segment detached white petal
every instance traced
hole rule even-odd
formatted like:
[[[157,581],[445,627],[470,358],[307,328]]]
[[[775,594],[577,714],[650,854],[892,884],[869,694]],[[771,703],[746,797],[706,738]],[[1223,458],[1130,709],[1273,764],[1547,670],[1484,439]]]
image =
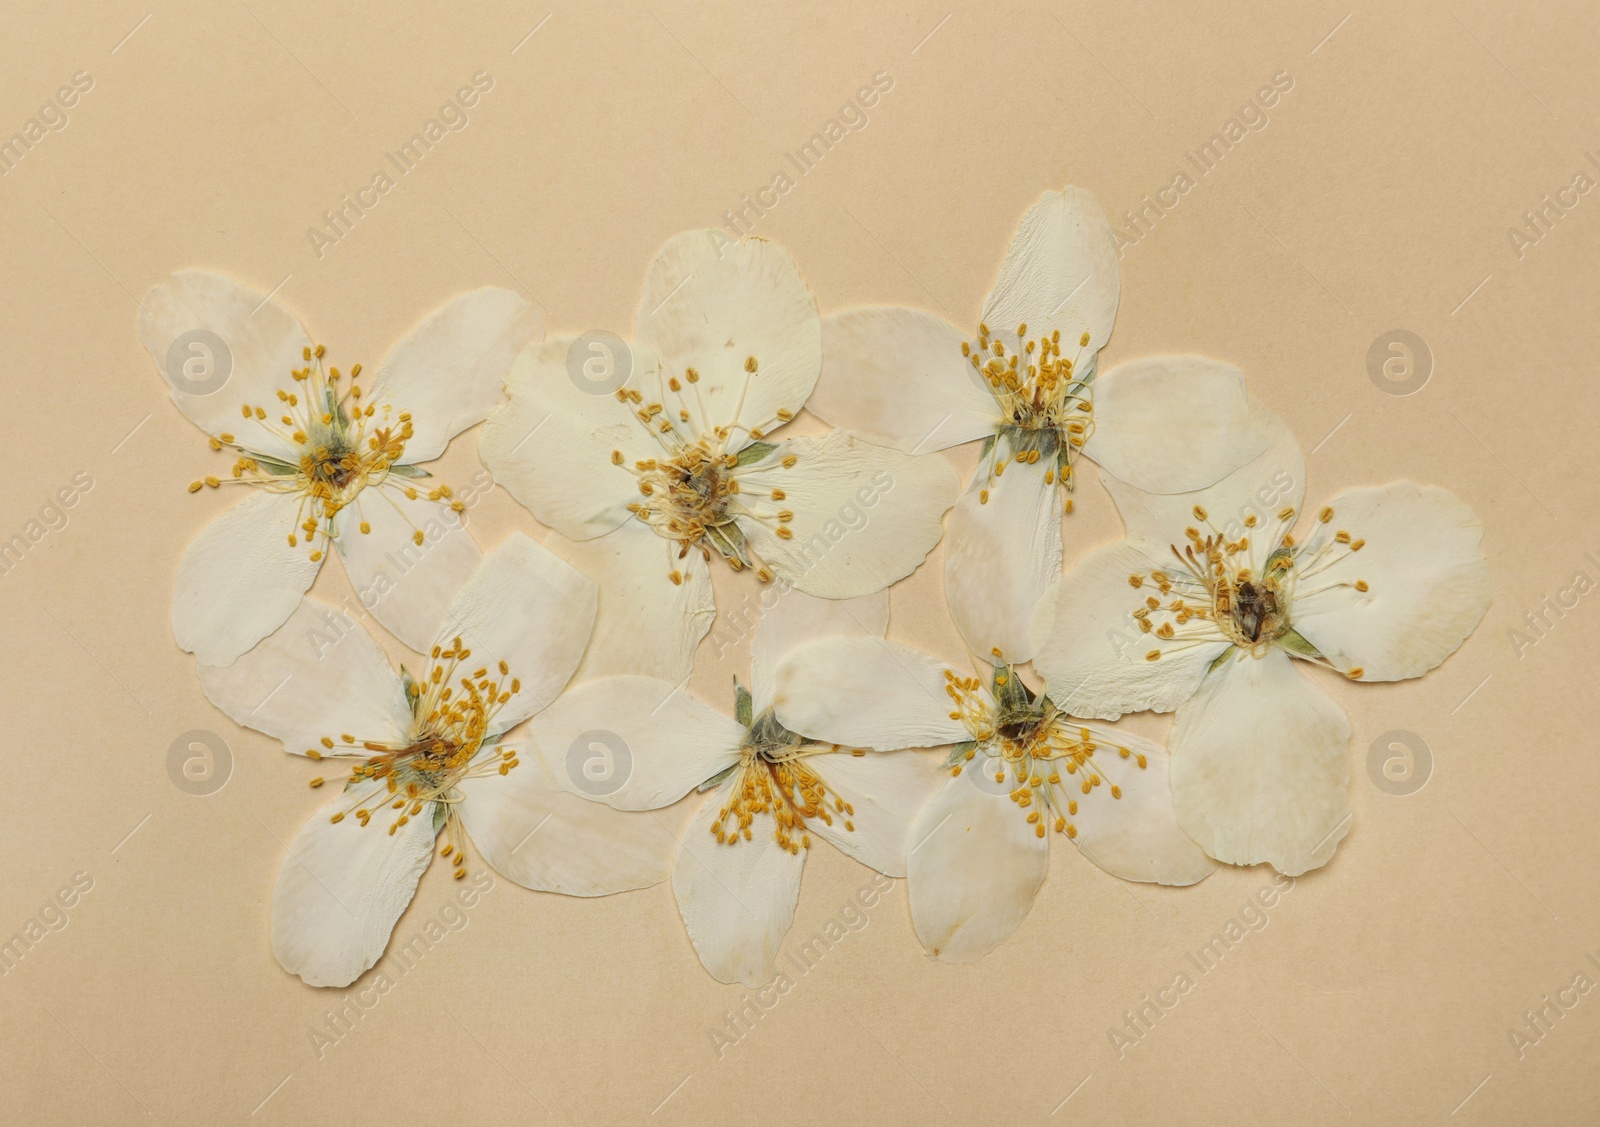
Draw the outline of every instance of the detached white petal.
[[[362,490],[352,505],[337,514],[334,543],[359,598],[375,619],[411,649],[426,653],[437,638],[451,605],[483,561],[483,554],[449,503],[407,498],[402,487],[392,480],[379,487]],[[416,532],[423,532],[423,544],[415,544]],[[428,487],[424,478],[417,489],[424,494]]]
[[[776,668],[789,653],[810,642],[833,636],[885,637],[889,618],[889,598],[887,590],[851,599],[824,599],[784,586],[776,586],[769,591],[763,590],[761,601],[762,611],[750,643],[750,690],[753,700],[753,712],[757,717],[773,705]]]
[[[1182,886],[1194,884],[1211,874],[1217,866],[1178,825],[1169,782],[1169,756],[1165,746],[1110,729],[1090,728],[1101,748],[1092,763],[1106,783],[1084,796],[1077,776],[1065,776],[1063,790],[1065,799],[1077,802],[1077,812],[1071,817],[1077,833],[1073,841],[1085,856],[1112,875],[1127,880]],[[1109,789],[1116,785],[1116,797]]]
[[[169,387],[170,396],[182,412],[211,436],[233,433],[246,448],[277,457],[293,458],[294,447],[271,426],[243,416],[242,408],[275,403],[276,390],[290,382],[290,372],[303,366],[303,350],[312,343],[297,319],[282,306],[222,275],[198,270],[178,271],[146,295],[140,318],[140,336]],[[198,330],[216,335],[227,351],[221,353],[210,340],[185,340],[174,353],[173,344]],[[221,385],[205,394],[194,394],[190,388],[206,387],[214,379]]]
[[[1348,800],[1350,724],[1343,710],[1297,670],[1283,651],[1272,649],[1259,659],[1237,651],[1206,679],[1193,699],[1178,710],[1172,733],[1171,786],[1178,820],[1183,829],[1211,856],[1228,864],[1247,865],[1268,862],[1283,874],[1295,876],[1325,864],[1350,826],[1351,812]]]
[[[719,230],[686,231],[666,242],[651,265],[638,310],[635,339],[658,355],[663,369],[682,379],[695,368],[706,427],[769,428],[779,425],[779,409],[795,414],[803,407],[818,378],[821,361],[821,333],[815,302],[788,253],[775,244],[756,237],[733,243]]]
[[[965,741],[970,736],[961,722],[949,716],[953,704],[946,692],[945,665],[911,647],[874,637],[836,637],[813,642],[791,651],[775,672],[774,712],[785,728],[809,738],[852,748],[872,748],[880,751],[935,746]]]
[[[1007,662],[1022,663],[1032,659],[1034,648],[1028,631],[1038,599],[1062,574],[1062,496],[1054,478],[1054,458],[1031,464],[1008,460],[1002,475],[989,480],[982,464],[951,513],[946,540],[945,593],[952,619],[973,653],[990,656],[997,648]]]
[[[1470,507],[1445,489],[1402,482],[1381,487],[1352,489],[1332,499],[1330,527],[1346,530],[1360,551],[1340,551],[1332,544],[1326,561],[1309,564],[1309,573],[1298,581],[1293,593],[1292,625],[1340,670],[1361,669],[1361,681],[1390,681],[1420,676],[1443,662],[1471,634],[1486,613],[1492,597],[1488,566],[1481,549],[1482,524]]]
[[[399,677],[365,629],[340,611],[307,597],[275,633],[227,667],[196,665],[200,683],[209,700],[239,724],[278,738],[289,753],[302,755],[314,748],[321,754],[320,739],[359,733],[358,738],[400,744],[410,735],[412,719]]]
[[[1005,793],[993,794],[964,775],[948,778],[923,811],[912,831],[907,870],[910,907],[915,932],[929,954],[948,962],[968,962],[982,957],[1012,934],[1028,915],[1048,871],[1048,845]]]
[[[490,733],[504,732],[552,702],[571,678],[590,639],[596,612],[597,590],[593,582],[523,533],[512,533],[487,558],[453,605],[439,639],[443,645],[459,635],[472,653],[472,664],[492,668],[503,660],[522,685],[495,717]]]
[[[567,366],[572,338],[561,338],[526,347],[516,357],[506,381],[507,402],[492,413],[479,438],[479,454],[497,483],[505,487],[541,521],[568,537],[580,541],[605,534],[631,518],[626,506],[638,497],[637,483],[629,470],[635,459],[657,453],[640,424],[612,394],[597,394],[575,383]],[[645,350],[634,348],[632,363],[654,365]],[[625,454],[625,467],[613,464],[614,450]]]
[[[808,593],[829,598],[847,598],[879,591],[914,571],[941,538],[943,515],[954,502],[959,480],[942,456],[915,457],[872,445],[837,430],[821,438],[798,438],[783,443],[740,475],[741,499],[746,512],[737,522],[756,554],[788,583]],[[780,526],[782,512],[793,513],[792,520]],[[779,536],[779,527],[788,527],[791,536]],[[782,464],[789,457],[796,459],[792,467]]]
[[[1233,365],[1198,356],[1143,357],[1096,375],[1094,383],[1094,429],[1083,450],[1105,473],[1147,493],[1177,493],[1203,489],[1262,455],[1273,435],[1246,395],[1243,373]]]
[[[831,824],[819,818],[807,819],[807,830],[863,864],[893,877],[905,877],[911,830],[917,818],[947,777],[932,757],[915,751],[858,754],[842,751],[812,756],[805,762],[854,812],[847,821],[835,812]]]
[[[985,303],[982,316],[992,335],[1004,337],[1009,349],[1014,343],[1019,325],[1028,324],[1030,338],[1060,331],[1064,355],[1071,357],[1083,333],[1089,333],[1089,355],[1103,348],[1111,333],[1120,296],[1120,274],[1115,239],[1102,208],[1092,193],[1077,186],[1044,193],[1023,217],[1016,230],[994,286]]]
[[[674,847],[673,819],[651,813],[622,812],[567,792],[537,750],[519,754],[519,766],[505,775],[476,775],[462,780],[457,787],[465,797],[458,809],[469,838],[491,867],[517,884],[531,889],[575,896],[607,895],[660,883],[668,874]]]
[[[351,805],[349,799],[341,795],[313,815],[290,844],[282,861],[272,900],[272,948],[280,964],[312,986],[347,986],[376,963],[387,946],[395,924],[413,897],[419,880],[431,858],[434,842],[431,806],[390,835],[381,826],[363,826],[350,817],[334,825],[329,817]]]
[[[874,307],[851,310],[823,318],[823,363],[821,376],[806,406],[809,411],[838,428],[851,431],[874,443],[918,455],[940,450],[994,433],[1000,412],[989,387],[961,351],[966,340],[958,330],[933,314],[907,308]]]
[[[650,677],[617,676],[576,684],[528,723],[527,738],[544,753],[563,788],[599,800],[620,810],[649,810],[668,806],[737,761],[745,729],[673,683]]]
[[[501,288],[486,288],[460,295],[427,316],[387,354],[370,389],[369,402],[411,414],[414,432],[406,444],[405,459],[410,465],[439,458],[452,436],[484,420],[502,399],[502,383],[520,349],[542,333],[542,316],[517,293]]]
[[[552,538],[551,548],[585,574],[599,582],[599,607],[592,641],[576,679],[589,680],[619,674],[654,675],[676,683],[686,680],[692,670],[696,648],[710,629],[716,614],[709,569],[697,549],[678,559],[678,546],[660,537],[638,522],[630,520],[611,534],[578,543]],[[673,584],[668,576],[677,569],[682,584]]]
[[[1155,546],[1124,541],[1099,548],[1084,558],[1040,600],[1033,623],[1034,667],[1044,677],[1051,700],[1070,715],[1111,720],[1131,711],[1171,711],[1192,697],[1212,662],[1231,644],[1220,631],[1181,647],[1156,647],[1144,633],[1132,612],[1143,607],[1149,587],[1133,588],[1129,577],[1147,575],[1152,568],[1175,567],[1163,561]],[[1154,651],[1161,655],[1153,661],[1147,656]]]
[[[305,547],[290,547],[289,536],[295,532],[300,500],[293,494],[257,492],[217,516],[188,546],[179,565],[172,614],[175,642],[205,665],[228,665],[281,625],[292,614],[322,565],[311,560]]]
[[[710,829],[741,780],[737,774],[705,797],[683,837],[672,870],[673,889],[690,939],[705,969],[719,981],[756,987],[776,977],[776,955],[793,919],[807,850],[793,854],[779,847],[774,837],[775,825],[770,815],[758,815],[751,827],[751,839],[719,844]]]

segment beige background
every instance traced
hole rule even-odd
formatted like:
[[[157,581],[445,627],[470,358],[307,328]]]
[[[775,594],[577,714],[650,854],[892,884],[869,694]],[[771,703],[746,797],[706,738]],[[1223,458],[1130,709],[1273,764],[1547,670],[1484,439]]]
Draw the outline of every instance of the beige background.
[[[4,12],[0,137],[11,135],[80,70],[94,87],[0,183],[2,535],[17,533],[81,471],[94,485],[0,582],[8,793],[0,939],[24,927],[80,871],[93,889],[0,983],[0,1103],[9,1122],[218,1124],[339,1122],[720,1123],[754,1122],[1592,1123],[1600,993],[1587,995],[1520,1058],[1509,1037],[1600,950],[1593,671],[1600,658],[1600,612],[1590,595],[1519,648],[1508,632],[1583,574],[1600,581],[1593,372],[1600,193],[1588,195],[1519,259],[1506,233],[1600,149],[1597,9],[1585,3],[1001,4],[563,6],[232,4],[123,0],[73,7],[11,1]],[[171,404],[136,335],[137,299],[174,268],[208,266],[272,290],[343,360],[375,360],[420,315],[468,287],[512,285],[543,306],[551,332],[627,328],[653,250],[680,229],[715,225],[881,69],[895,84],[855,131],[757,225],[793,252],[825,311],[869,301],[924,305],[970,327],[1016,219],[1044,187],[1084,184],[1118,217],[1156,190],[1275,73],[1295,84],[1250,136],[1124,256],[1122,309],[1105,363],[1165,350],[1226,356],[1302,437],[1314,500],[1347,485],[1408,477],[1451,487],[1483,515],[1496,601],[1474,638],[1426,680],[1388,687],[1324,682],[1351,713],[1354,829],[1327,869],[1300,880],[1250,936],[1119,1059],[1107,1032],[1175,975],[1272,875],[1231,869],[1186,892],[1117,883],[1063,847],[1032,916],[1009,943],[973,967],[929,962],[909,932],[903,883],[719,1060],[710,1035],[746,994],[701,972],[665,887],[589,903],[525,892],[503,881],[320,1060],[309,1036],[340,998],[282,973],[267,949],[267,899],[281,847],[315,805],[304,764],[211,708],[167,628],[171,581],[182,546],[228,499],[183,488],[218,462]],[[320,259],[306,234],[479,70],[495,81],[470,118]],[[894,635],[955,658],[936,555],[894,593]],[[835,918],[871,873],[823,848],[810,864],[789,949]],[[168,776],[168,746],[190,729],[215,731],[232,749],[232,775],[209,797],[183,793]],[[1389,395],[1368,375],[1368,346],[1401,327],[1431,346],[1432,378],[1413,396]],[[1400,728],[1431,748],[1431,778],[1409,797],[1381,791],[1366,768],[1371,741]],[[1119,534],[1116,514],[1089,473],[1068,528],[1070,559]],[[746,651],[706,647],[694,687],[721,706]],[[500,490],[472,514],[484,544],[532,521]],[[396,935],[420,931],[459,887],[433,871]],[[464,484],[477,468],[470,434],[446,455],[447,479]],[[722,569],[718,602],[732,613],[751,588]],[[314,590],[336,600],[348,587],[332,566]]]

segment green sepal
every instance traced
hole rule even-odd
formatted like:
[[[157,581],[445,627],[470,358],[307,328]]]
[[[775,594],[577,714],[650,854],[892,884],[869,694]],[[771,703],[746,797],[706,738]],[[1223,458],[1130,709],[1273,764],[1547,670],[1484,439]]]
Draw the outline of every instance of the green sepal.
[[[1295,629],[1291,628],[1277,639],[1277,644],[1291,654],[1300,657],[1310,659],[1316,659],[1322,656],[1319,650]]]
[[[348,428],[350,419],[340,398],[336,396],[334,388],[330,386],[326,389],[325,394],[327,405],[327,412],[334,416],[337,425],[340,430]]]
[[[723,524],[706,526],[705,536],[724,558],[737,559],[745,568],[754,566],[749,554],[744,535],[736,523],[729,521]]]
[[[436,837],[448,822],[449,814],[449,804],[438,800],[433,805],[432,819],[433,823],[433,831]]]
[[[981,447],[979,461],[981,463],[988,458],[995,446],[999,434],[996,431],[985,436]]]
[[[261,467],[271,474],[278,476],[289,476],[298,473],[298,467],[278,459],[256,454],[252,454],[248,456]]]
[[[1208,673],[1219,668],[1238,647],[1229,645],[1210,665],[1207,671]]]
[[[777,444],[763,441],[755,441],[746,446],[736,456],[736,466],[741,468],[762,460],[777,449]]]
[[[750,692],[735,679],[735,720],[744,728],[749,729],[753,723],[753,698]]]
[[[411,465],[395,465],[388,468],[388,474],[408,478],[427,478],[433,475],[419,466]]]
[[[948,769],[964,762],[969,752],[975,751],[977,745],[975,741],[964,741],[953,746],[944,766]]]
[[[420,688],[402,662],[401,669],[401,675],[404,693],[410,710],[415,715],[420,700],[421,692]]]
[[[739,765],[736,761],[696,787],[696,793],[704,793],[717,787],[732,774]]]
[[[992,689],[997,705],[997,712],[1002,715],[1030,709],[1034,705],[1036,698],[1013,669],[1001,664],[995,664]]]

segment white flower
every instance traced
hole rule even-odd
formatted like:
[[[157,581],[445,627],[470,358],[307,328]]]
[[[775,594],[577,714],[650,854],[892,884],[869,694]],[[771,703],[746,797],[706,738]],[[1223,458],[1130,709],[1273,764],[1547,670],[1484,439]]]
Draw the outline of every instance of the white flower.
[[[562,552],[603,584],[595,650],[611,672],[647,672],[675,681],[685,677],[715,613],[708,564],[714,555],[817,596],[842,599],[878,591],[914,570],[941,537],[941,518],[956,496],[955,474],[941,460],[917,459],[837,433],[772,442],[769,436],[802,409],[817,379],[822,345],[814,300],[785,251],[761,239],[732,242],[718,231],[690,231],[667,242],[650,269],[640,304],[627,382],[612,394],[596,394],[568,370],[570,340],[525,349],[507,380],[508,404],[493,414],[480,439],[480,455],[495,476],[544,523],[579,543]]]
[[[1158,497],[1108,481],[1127,528],[1127,540],[1092,552],[1041,600],[1034,626],[1035,667],[1076,712],[1108,719],[1135,710],[1177,711],[1171,739],[1173,794],[1180,824],[1214,859],[1233,864],[1270,863],[1283,874],[1297,875],[1326,863],[1349,826],[1348,717],[1322,689],[1292,668],[1291,657],[1323,665],[1355,681],[1389,681],[1417,677],[1443,662],[1477,626],[1491,601],[1488,568],[1480,548],[1482,526],[1468,506],[1446,490],[1403,482],[1348,490],[1304,517],[1304,458],[1284,423],[1269,416],[1274,439],[1261,456],[1206,490]]]
[[[951,963],[978,959],[1009,937],[1024,921],[1047,874],[1050,833],[1060,833],[1103,870],[1123,879],[1175,885],[1195,884],[1215,869],[1210,859],[1177,827],[1168,782],[1168,755],[1160,744],[1073,718],[1051,698],[1030,692],[1013,667],[997,661],[975,677],[955,670],[916,650],[877,638],[828,638],[797,648],[777,667],[775,713],[783,724],[828,740],[879,749],[952,745],[942,784],[912,826],[907,871],[912,921],[927,952]]]
[[[664,880],[673,839],[661,823],[647,816],[618,814],[562,791],[539,752],[524,754],[500,742],[507,731],[554,699],[576,668],[590,636],[598,596],[594,584],[529,538],[516,533],[487,557],[451,606],[442,636],[418,675],[396,674],[364,628],[308,597],[278,632],[229,667],[198,666],[200,681],[209,698],[236,721],[280,739],[286,750],[321,761],[344,759],[351,767],[340,793],[309,820],[285,851],[272,903],[272,946],[280,964],[312,985],[345,986],[377,962],[433,854],[437,838],[458,879],[465,875],[467,834],[490,867],[525,887],[582,896],[602,895]]]
[[[1097,375],[1098,354],[1111,334],[1121,291],[1114,233],[1092,193],[1073,187],[1043,194],[1020,221],[973,338],[926,311],[887,307],[852,309],[823,320],[824,368],[809,407],[815,415],[873,441],[918,454],[982,439],[980,464],[949,518],[945,559],[946,596],[953,619],[974,654],[1000,649],[1007,661],[1025,662],[1033,655],[1027,628],[1038,597],[1062,574],[1062,512],[1071,512],[1077,454],[1087,454],[1104,472],[1155,493],[1202,488],[1259,453],[1265,442],[1251,425],[1241,375],[1233,368],[1188,356],[1135,361]],[[1181,448],[1149,443],[1149,415],[1164,411],[1188,421]]]
[[[678,846],[672,871],[675,896],[691,942],[706,969],[719,980],[757,986],[773,980],[779,948],[792,921],[807,853],[815,841],[827,841],[849,856],[891,876],[905,876],[907,837],[913,819],[937,785],[933,764],[913,752],[881,753],[816,741],[778,721],[772,712],[773,670],[788,651],[816,638],[852,635],[880,642],[888,621],[887,593],[833,601],[786,590],[758,624],[751,646],[751,690],[736,687],[736,719],[730,719],[665,680],[636,676],[610,677],[576,685],[530,724],[529,737],[547,748],[582,747],[585,736],[619,737],[632,760],[622,779],[598,799],[622,810],[653,810],[676,802],[691,790],[704,793]]]
[[[331,544],[336,546],[354,585],[375,617],[413,649],[430,644],[451,598],[482,560],[481,552],[464,531],[448,486],[418,483],[429,475],[417,467],[440,456],[452,435],[482,420],[500,399],[500,382],[516,351],[540,333],[538,314],[513,292],[489,288],[460,296],[427,317],[390,351],[373,380],[361,386],[359,363],[344,372],[324,364],[325,355],[286,309],[218,274],[184,270],[147,294],[140,324],[142,339],[168,383],[176,406],[234,458],[231,468],[189,487],[247,486],[250,495],[215,519],[189,546],[180,565],[173,606],[173,631],[178,644],[205,664],[226,665],[283,624],[311,585]]]

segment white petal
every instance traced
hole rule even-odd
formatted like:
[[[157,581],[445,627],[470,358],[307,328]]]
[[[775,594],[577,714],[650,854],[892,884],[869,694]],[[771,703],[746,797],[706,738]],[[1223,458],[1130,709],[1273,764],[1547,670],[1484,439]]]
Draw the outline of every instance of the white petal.
[[[985,302],[982,321],[1011,348],[1015,345],[1017,327],[1025,323],[1033,340],[1059,329],[1064,355],[1073,356],[1082,333],[1089,333],[1089,356],[1103,348],[1112,330],[1120,294],[1120,276],[1115,239],[1101,206],[1091,192],[1070,186],[1060,192],[1045,192],[1024,216],[1016,229],[994,286]]]
[[[685,681],[692,671],[696,649],[717,616],[708,566],[696,550],[679,560],[677,545],[662,538],[636,520],[631,520],[604,537],[578,542],[552,538],[549,547],[599,583],[599,608],[592,640],[576,679],[587,680],[626,673],[655,676],[677,683]],[[668,576],[676,569],[684,580],[674,585]]]
[[[571,377],[566,361],[573,340],[561,338],[525,348],[516,358],[506,381],[507,402],[492,413],[479,438],[479,455],[497,483],[505,487],[543,523],[578,541],[602,535],[630,518],[626,506],[638,497],[637,483],[629,468],[637,457],[655,456],[657,450],[629,409],[610,394],[596,394],[579,386]],[[613,465],[614,450],[625,453],[625,466]]]
[[[945,559],[945,593],[952,619],[973,653],[987,657],[997,648],[1008,662],[1021,663],[1030,660],[1034,651],[1028,631],[1038,599],[1062,574],[1062,493],[1053,480],[1054,458],[1029,465],[1010,460],[999,477],[990,480],[983,462],[949,516]],[[1000,450],[1000,457],[1009,458],[1008,448]],[[1051,484],[1045,481],[1046,472],[1053,474]]]
[[[590,639],[596,613],[597,588],[591,580],[522,533],[512,533],[490,554],[452,606],[439,638],[442,645],[459,635],[472,653],[470,663],[494,670],[498,661],[508,664],[510,677],[521,680],[520,689],[495,716],[490,730],[502,733],[552,702],[571,678]]]
[[[823,370],[806,409],[834,426],[857,434],[874,443],[917,455],[939,450],[994,433],[1000,412],[984,380],[961,352],[965,337],[941,318],[919,310],[891,307],[853,309],[823,319]]]
[[[1199,356],[1143,357],[1097,375],[1094,382],[1094,430],[1083,451],[1107,474],[1148,493],[1178,493],[1204,488],[1263,454],[1273,435],[1246,395],[1243,373],[1232,365]]]
[[[843,751],[814,756],[805,761],[854,812],[846,815],[833,810],[831,824],[819,818],[807,819],[808,830],[862,863],[896,878],[905,875],[912,825],[947,777],[932,756],[909,750],[858,755]]]
[[[683,379],[690,367],[699,372],[698,397],[687,399],[703,431],[715,426],[775,428],[779,408],[798,413],[817,382],[821,361],[821,332],[815,302],[788,253],[764,239],[745,239],[733,244],[720,230],[687,231],[666,242],[650,267],[637,316],[636,339],[659,356],[663,370]],[[745,369],[752,356],[758,364],[754,375]]]
[[[1267,446],[1254,459],[1204,488],[1184,493],[1168,494],[1145,492],[1112,477],[1102,475],[1102,482],[1115,501],[1131,541],[1148,540],[1159,546],[1160,553],[1170,560],[1168,545],[1186,545],[1185,529],[1198,523],[1193,509],[1198,505],[1206,512],[1211,531],[1220,532],[1233,541],[1249,532],[1254,564],[1258,569],[1276,542],[1271,530],[1285,528],[1276,518],[1283,509],[1299,510],[1305,495],[1305,463],[1295,435],[1283,421],[1258,404],[1252,406],[1255,427],[1268,436]],[[1252,530],[1244,522],[1253,515],[1258,522]]]
[[[307,597],[277,631],[226,668],[197,664],[197,674],[208,699],[238,723],[278,738],[290,754],[304,754],[312,748],[321,753],[320,740],[352,733],[358,740],[399,743],[411,733],[411,715],[399,677],[367,631],[343,612]]]
[[[565,791],[540,753],[530,748],[508,774],[469,777],[457,786],[466,799],[458,807],[468,836],[490,866],[517,884],[531,889],[577,896],[600,896],[658,884],[668,876],[674,848],[673,819],[666,815],[620,811]]]
[[[521,348],[542,334],[542,316],[515,292],[498,288],[485,288],[456,297],[421,321],[386,356],[369,390],[369,402],[411,414],[414,434],[405,444],[404,462],[414,464],[437,459],[453,436],[485,419],[502,400],[502,382]]]
[[[810,642],[833,636],[885,636],[889,617],[889,598],[887,590],[851,599],[828,599],[812,596],[783,584],[775,584],[761,592],[761,613],[750,644],[750,673],[754,715],[759,716],[773,705],[775,671],[784,658],[795,649]]]
[[[785,727],[811,739],[856,748],[872,748],[882,751],[956,743],[970,738],[964,725],[948,716],[953,704],[945,691],[947,666],[908,646],[874,637],[834,637],[810,643],[791,651],[775,672],[774,712]]]
[[[187,547],[179,566],[171,616],[176,643],[206,665],[227,665],[281,625],[292,614],[322,565],[310,559],[310,548],[302,541],[292,548],[287,540],[295,530],[300,501],[295,495],[251,490],[251,495],[213,519]]]
[[[414,651],[427,652],[438,636],[451,605],[482,562],[482,552],[448,503],[427,500],[427,479],[418,482],[419,497],[408,500],[399,479],[390,478],[382,487],[363,489],[352,506],[338,513],[336,547],[360,600],[376,620]],[[424,533],[424,543],[417,545],[414,538],[417,531]],[[371,531],[361,531],[363,521]]]
[[[1402,482],[1380,487],[1349,490],[1332,500],[1333,518],[1321,531],[1344,530],[1365,544],[1356,553],[1331,545],[1332,564],[1318,565],[1315,574],[1297,580],[1291,608],[1292,625],[1341,671],[1360,667],[1364,681],[1388,681],[1420,676],[1445,661],[1477,626],[1492,601],[1488,566],[1481,549],[1482,524],[1470,507],[1446,490]],[[1357,580],[1369,585],[1365,593],[1354,588]]]
[[[955,472],[942,456],[912,456],[872,445],[836,430],[821,438],[798,438],[779,444],[767,457],[740,472],[741,500],[748,514],[737,520],[755,553],[788,583],[810,594],[831,598],[847,598],[879,591],[915,570],[942,536],[941,518],[954,502],[959,484]],[[792,511],[791,538],[778,537],[778,512]],[[785,469],[781,461],[794,455],[797,464]],[[786,495],[780,500],[769,499],[773,489]]]
[[[303,350],[312,344],[296,318],[278,304],[224,276],[204,271],[190,270],[175,273],[146,296],[140,318],[140,335],[168,386],[174,403],[196,424],[212,436],[230,432],[245,449],[277,457],[293,456],[294,447],[264,424],[242,416],[242,406],[263,406],[274,401],[278,390],[294,388],[291,372],[304,366]],[[186,335],[200,331],[216,335],[225,347],[225,354],[211,341],[195,342]],[[221,377],[220,387],[206,394],[194,394],[185,388],[202,387]]]
[[[719,981],[756,987],[776,977],[776,955],[793,919],[806,852],[791,854],[776,843],[774,822],[769,814],[757,815],[750,829],[751,839],[719,844],[710,830],[730,796],[737,777],[707,795],[681,841],[672,872],[673,888],[688,935],[705,969]]]
[[[351,806],[351,798],[341,795],[313,815],[289,846],[280,867],[272,903],[272,948],[280,964],[312,986],[346,986],[375,964],[387,946],[393,927],[414,895],[418,883],[431,858],[435,838],[430,805],[391,835],[387,831],[390,819],[379,817],[365,827],[352,816],[332,825],[330,816]]]
[[[949,777],[925,808],[912,830],[908,864],[908,890],[913,926],[920,941],[931,955],[952,963],[977,960],[1009,937],[1028,915],[1048,870],[1047,838],[1036,836],[1035,827],[1026,821],[1024,812],[1005,794],[992,794],[963,776]]]
[[[648,676],[618,676],[580,683],[569,688],[551,706],[530,720],[526,736],[543,752],[562,787],[624,810],[650,810],[670,805],[738,760],[744,728],[675,684]]]
[[[1214,862],[1178,825],[1169,784],[1169,756],[1166,748],[1155,742],[1094,725],[1090,730],[1099,747],[1092,764],[1104,781],[1085,795],[1081,789],[1083,774],[1062,775],[1061,808],[1069,801],[1077,803],[1077,812],[1067,818],[1077,831],[1074,842],[1083,854],[1106,871],[1122,879],[1179,886],[1197,883],[1216,869]],[[1138,766],[1137,755],[1145,756],[1145,767]],[[1120,797],[1114,797],[1110,787],[1117,786]],[[1125,758],[1119,753],[1122,748],[1131,753]]]
[[[1123,541],[1092,551],[1040,599],[1032,627],[1035,669],[1044,677],[1051,700],[1070,715],[1106,719],[1143,710],[1171,711],[1193,696],[1209,666],[1230,644],[1218,630],[1214,637],[1189,644],[1155,644],[1131,613],[1143,605],[1152,585],[1137,590],[1130,585],[1130,575],[1147,576],[1151,569],[1172,566],[1152,557],[1155,547]],[[1161,656],[1152,662],[1146,655],[1158,651]],[[1189,627],[1198,630],[1202,624],[1193,620]]]
[[[1286,875],[1295,876],[1326,863],[1349,827],[1351,815],[1348,799],[1350,722],[1341,708],[1296,669],[1288,655],[1274,649],[1259,659],[1237,652],[1207,679],[1193,699],[1178,711],[1172,733],[1171,785],[1179,824],[1211,856],[1228,864],[1247,865],[1267,862]]]

